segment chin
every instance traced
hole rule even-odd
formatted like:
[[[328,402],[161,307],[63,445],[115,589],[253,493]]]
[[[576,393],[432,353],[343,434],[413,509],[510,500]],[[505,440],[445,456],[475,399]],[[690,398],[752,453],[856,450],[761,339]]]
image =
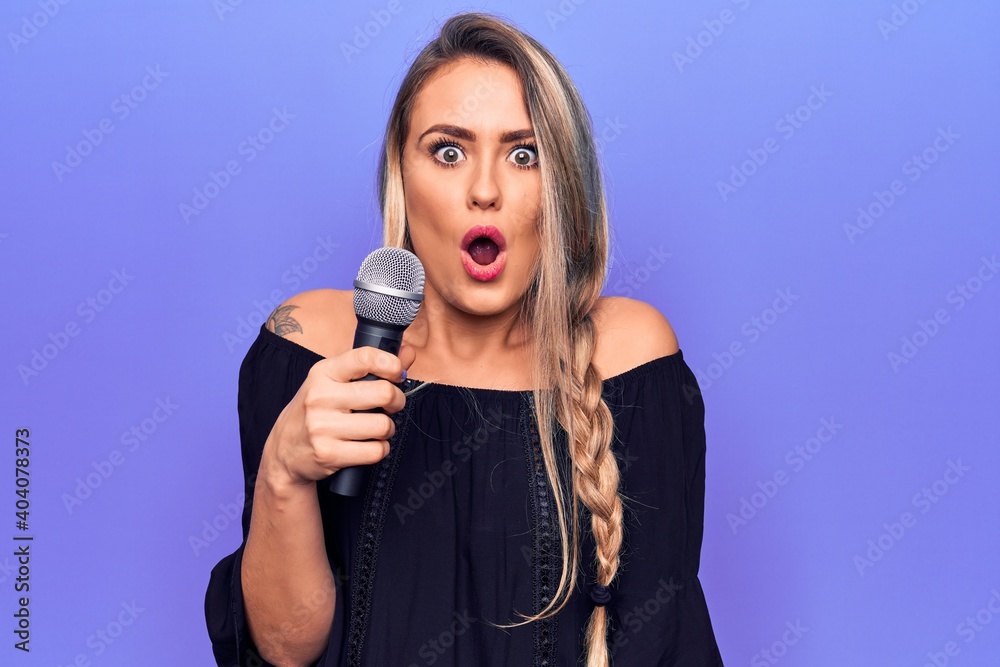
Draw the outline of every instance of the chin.
[[[478,283],[467,288],[462,288],[452,305],[468,313],[483,316],[493,315],[502,312],[517,302],[516,298],[504,289],[495,284],[483,283]]]

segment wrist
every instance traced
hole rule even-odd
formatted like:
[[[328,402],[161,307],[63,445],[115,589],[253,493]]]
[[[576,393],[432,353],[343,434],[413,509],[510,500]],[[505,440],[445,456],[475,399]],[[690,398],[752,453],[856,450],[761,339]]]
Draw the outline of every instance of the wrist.
[[[277,458],[275,443],[270,437],[263,450],[256,483],[257,490],[263,485],[271,495],[280,498],[301,496],[305,492],[314,493],[315,483],[309,480],[298,478],[289,471],[287,467]]]

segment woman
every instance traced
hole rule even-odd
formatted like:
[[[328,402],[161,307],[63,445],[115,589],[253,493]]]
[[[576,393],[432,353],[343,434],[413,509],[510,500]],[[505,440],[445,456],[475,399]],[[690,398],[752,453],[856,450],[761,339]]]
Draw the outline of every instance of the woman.
[[[407,71],[389,119],[378,178],[385,244],[414,251],[426,268],[425,299],[396,356],[371,348],[351,349],[355,324],[350,291],[318,290],[299,294],[275,309],[241,366],[239,406],[246,489],[243,546],[214,567],[206,598],[206,616],[219,665],[576,665],[722,665],[697,572],[702,538],[705,452],[703,402],[668,321],[654,308],[632,299],[600,297],[607,267],[608,221],[590,117],[565,70],[540,43],[498,18],[476,12],[452,17]],[[321,481],[344,466],[373,464],[370,484],[358,499],[334,496]],[[385,380],[352,382],[371,372]],[[388,414],[351,413],[377,406]]]

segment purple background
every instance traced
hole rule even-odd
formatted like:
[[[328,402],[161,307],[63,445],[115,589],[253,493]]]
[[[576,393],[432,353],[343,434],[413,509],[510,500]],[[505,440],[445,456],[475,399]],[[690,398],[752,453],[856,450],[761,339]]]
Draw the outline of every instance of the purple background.
[[[607,291],[655,303],[672,323],[707,403],[707,495],[701,576],[723,657],[728,665],[925,665],[997,665],[1000,649],[998,326],[998,146],[1000,5],[988,2],[784,2],[709,0],[683,3],[497,2],[480,4],[388,2],[244,2],[223,12],[224,0],[68,3],[16,0],[0,9],[3,159],[0,255],[5,313],[2,378],[6,481],[0,485],[0,606],[3,664],[69,665],[81,654],[91,665],[213,665],[201,606],[210,568],[240,544],[241,474],[236,409],[237,368],[272,301],[312,287],[348,288],[362,258],[381,241],[373,178],[384,122],[405,66],[446,17],[465,8],[501,12],[551,48],[580,86],[601,139],[615,236]],[[31,655],[13,649],[15,559],[14,430],[31,428]],[[186,219],[180,210],[208,187],[207,206]],[[210,185],[230,160],[240,169],[222,189]],[[258,133],[267,144],[252,156],[244,142]],[[292,116],[269,136],[275,108]],[[357,39],[362,48],[346,56],[342,45]],[[135,426],[145,440],[122,437]],[[873,215],[858,225],[859,206]],[[119,633],[109,645],[97,632]]]

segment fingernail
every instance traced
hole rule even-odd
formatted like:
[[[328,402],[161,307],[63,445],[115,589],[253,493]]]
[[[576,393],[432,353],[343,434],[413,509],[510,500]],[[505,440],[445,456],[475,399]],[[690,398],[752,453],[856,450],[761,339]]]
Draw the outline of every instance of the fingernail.
[[[405,369],[403,369],[402,374],[402,379],[405,380],[407,376],[407,370]]]

